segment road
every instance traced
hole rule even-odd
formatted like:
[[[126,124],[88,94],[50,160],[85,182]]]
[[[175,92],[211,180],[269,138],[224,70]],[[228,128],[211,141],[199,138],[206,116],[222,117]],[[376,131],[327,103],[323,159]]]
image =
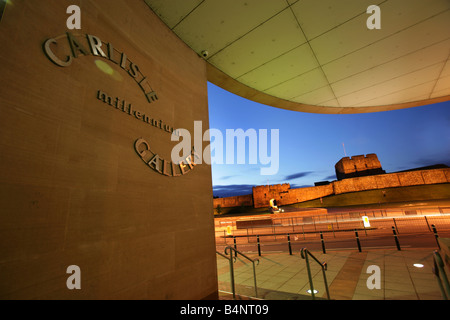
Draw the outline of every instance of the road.
[[[322,242],[326,250],[347,249],[358,250],[355,229],[357,230],[361,249],[384,248],[397,248],[393,230],[395,230],[400,248],[423,248],[438,249],[433,228],[436,228],[439,237],[450,237],[450,209],[448,201],[438,203],[417,203],[413,205],[408,203],[386,206],[381,211],[374,211],[367,208],[327,208],[328,214],[321,214],[314,216],[306,216],[303,210],[295,211],[274,215],[260,215],[244,217],[233,217],[216,219],[216,246],[218,251],[222,250],[228,245],[232,245],[236,242],[237,249],[243,252],[258,252],[257,239],[259,238],[261,252],[289,251],[288,233],[292,252],[297,251],[304,247],[314,251],[322,251]],[[237,227],[236,220],[271,219],[272,225],[246,227],[242,229]],[[361,219],[362,214],[370,217],[370,228],[365,228]],[[413,209],[414,215],[407,215],[405,211],[399,210],[399,207],[408,208],[409,212]],[[231,229],[231,234],[227,235],[227,227]],[[359,212],[356,216],[353,211]]]
[[[322,250],[322,242],[326,250],[341,249],[349,249],[358,250],[358,244],[354,227],[357,228],[357,233],[362,250],[377,248],[397,248],[394,232],[395,229],[400,248],[438,248],[436,238],[431,226],[410,219],[396,220],[395,227],[391,221],[380,219],[377,223],[373,223],[371,229],[365,229],[357,225],[340,223],[340,229],[330,229],[330,224],[326,222],[322,225],[316,224],[313,230],[312,226],[279,226],[275,228],[265,228],[236,230],[233,236],[224,237],[224,232],[217,232],[216,237],[216,246],[218,251],[222,250],[228,245],[234,245],[235,241],[239,251],[246,252],[258,252],[257,242],[259,237],[260,250],[264,252],[288,251],[290,242],[292,251],[297,251],[304,247],[314,251]],[[434,220],[439,222],[437,233],[439,237],[450,237],[450,215],[447,219]]]
[[[402,234],[397,236],[400,249],[413,248],[430,248],[430,250],[438,249],[436,238],[432,233],[420,233],[416,234]],[[397,246],[394,235],[377,236],[373,237],[362,235],[360,231],[358,234],[360,242],[361,250],[380,249],[397,249]],[[335,238],[329,237],[325,237],[323,242],[326,250],[358,250],[358,246],[356,236],[351,237],[339,237]],[[322,251],[322,240],[318,237],[314,239],[310,238],[303,239],[300,235],[295,241],[295,236],[291,234],[290,239],[292,252],[298,252],[301,248],[305,247],[312,251]],[[285,240],[278,236],[278,241],[260,241],[260,248],[261,252],[288,252],[290,248],[286,236]],[[256,242],[246,243],[237,243],[237,250],[244,252],[249,252],[258,253],[258,247]],[[216,245],[218,251],[223,251],[227,245],[234,245],[233,240],[229,239],[226,245],[224,243]],[[444,237],[450,237],[450,232],[440,235]]]

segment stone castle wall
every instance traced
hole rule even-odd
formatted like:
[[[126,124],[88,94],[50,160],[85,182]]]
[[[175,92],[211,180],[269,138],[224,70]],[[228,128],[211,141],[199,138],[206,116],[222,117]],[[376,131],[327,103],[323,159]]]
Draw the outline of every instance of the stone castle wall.
[[[249,206],[249,200],[251,196],[253,197],[253,206],[256,208],[268,207],[270,199],[276,199],[279,205],[287,205],[317,199],[328,196],[346,193],[389,188],[446,183],[450,183],[450,169],[433,169],[429,170],[422,170],[384,174],[351,178],[331,182],[329,185],[291,189],[289,184],[269,186],[258,186],[253,188],[253,195],[235,197],[214,199],[214,207],[220,204],[223,207],[229,207],[224,204],[236,204],[232,206],[242,206],[245,199],[245,206]]]
[[[220,198],[215,198],[214,201],[214,208],[216,208],[220,206],[222,208],[227,208],[245,206],[253,206],[253,196],[254,195],[251,194],[247,195],[239,196]]]
[[[384,174],[385,172],[382,168],[381,164],[376,154],[367,154],[366,156],[360,155],[349,157],[345,157],[340,160],[335,166],[336,176],[338,180],[349,178],[378,174]]]
[[[290,184],[278,184],[280,185],[258,186],[253,188],[253,204],[255,208],[266,207],[271,199],[275,199],[278,201],[284,197],[282,196],[287,197],[291,189]],[[281,204],[280,202],[277,203]]]

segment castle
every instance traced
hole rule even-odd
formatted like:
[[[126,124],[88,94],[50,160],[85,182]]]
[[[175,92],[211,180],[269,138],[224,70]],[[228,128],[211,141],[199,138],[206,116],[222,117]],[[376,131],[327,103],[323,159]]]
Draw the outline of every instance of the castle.
[[[355,156],[351,157],[345,157],[340,160],[335,166],[336,176],[338,180],[342,180],[342,179],[358,177],[374,175],[385,174],[386,172],[382,169],[381,164],[376,154],[367,154],[366,156],[362,155]]]
[[[380,162],[376,154],[369,154],[350,157],[345,157],[338,161],[335,166],[337,180],[331,182],[327,181],[318,183],[314,187],[294,188],[292,190],[290,184],[266,185],[252,187],[252,194],[232,197],[214,199],[214,208],[220,207],[226,208],[243,206],[257,208],[261,208],[268,207],[270,199],[275,199],[279,206],[288,205],[318,199],[329,196],[355,192],[389,188],[426,185],[446,183],[450,183],[450,168],[444,166],[439,168],[419,170],[421,169],[415,169],[407,171],[391,173],[387,173],[383,170]]]

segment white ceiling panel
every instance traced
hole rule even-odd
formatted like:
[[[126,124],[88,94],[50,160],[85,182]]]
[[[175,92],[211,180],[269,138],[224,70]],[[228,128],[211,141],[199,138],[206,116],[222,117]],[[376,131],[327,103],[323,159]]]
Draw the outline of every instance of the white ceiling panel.
[[[368,106],[384,104],[388,104],[394,101],[399,104],[404,103],[426,99],[429,97],[429,93],[432,89],[434,82],[435,81],[431,81],[401,90],[392,93],[384,96],[378,97],[368,101],[366,101],[361,105]]]
[[[427,20],[412,27],[391,36],[386,39],[371,44],[359,50],[331,62],[322,66],[330,82],[334,83],[339,80],[347,77],[375,67],[398,58],[443,41],[450,39],[450,33],[443,28],[444,25],[450,31],[450,9],[432,19]],[[420,39],[420,41],[412,41],[412,39]]]
[[[234,1],[212,0],[144,0],[153,11],[189,46],[199,54],[204,50],[209,52],[207,59],[208,80],[230,91],[255,101],[290,110],[325,113],[349,113],[382,111],[406,107],[401,103],[409,102],[408,107],[450,100],[449,86],[450,66],[446,64],[450,51],[450,0],[254,0]],[[367,29],[367,20],[372,14],[365,11],[372,4],[379,5],[381,12],[381,30],[371,30]]]
[[[313,90],[329,85],[321,69],[317,68],[297,77],[282,83],[271,88],[265,91],[267,93],[274,96],[279,97],[289,97],[290,101],[293,98],[298,96],[298,92],[308,93]]]
[[[206,0],[172,30],[180,37],[192,48],[198,53],[204,50],[209,51],[210,55],[213,55],[246,34],[286,8],[288,4],[283,0],[257,0],[235,1],[231,6],[229,1],[217,0]]]
[[[290,4],[288,5],[292,5],[301,0],[288,0],[286,1]]]
[[[175,26],[193,10],[200,4],[204,1],[202,0],[144,0],[153,10],[171,29]],[[171,7],[167,6],[167,2],[171,2]]]
[[[233,77],[238,77],[275,58],[297,47],[306,42],[306,40],[301,32],[296,20],[290,9],[287,9],[272,18],[219,52],[211,58],[207,60],[215,66],[220,66],[222,71]]]
[[[447,86],[445,89],[437,91],[434,91],[432,95],[431,94],[431,98],[434,98],[443,96],[450,95],[450,87]],[[450,81],[450,79],[445,80],[448,81]]]
[[[318,67],[319,66],[309,45],[308,44],[304,44],[292,50],[291,50],[276,58],[267,62],[251,71],[237,78],[237,80],[245,84],[263,91],[280,83],[286,81]]]
[[[445,62],[448,58],[450,44],[450,40],[448,40],[412,53],[384,64],[382,64],[365,71],[336,82],[331,85],[334,91],[338,97],[349,94],[362,89],[369,88],[373,86],[424,68],[430,66],[430,63],[435,64],[435,61]]]
[[[441,77],[445,77],[450,76],[450,49],[449,52],[449,56],[444,67],[443,68],[440,75]],[[450,87],[450,84],[449,85]]]
[[[448,76],[444,76],[438,80],[433,88],[433,91],[431,95],[431,98],[438,97],[444,95],[450,95],[450,75],[446,75]]]
[[[296,102],[310,104],[314,105],[318,105],[331,100],[335,100],[335,96],[330,86],[326,86],[321,88],[314,90],[310,92],[294,98],[291,100]]]
[[[363,16],[367,17],[366,12],[367,8],[371,5],[382,3],[385,0],[361,0],[357,1],[351,0],[303,0],[295,3],[291,8],[297,17],[304,32],[309,40],[313,39],[322,34],[358,16]]]
[[[367,101],[410,88],[415,86],[434,81],[442,69],[443,63],[439,63],[431,66],[390,80],[364,89],[353,92],[349,94],[337,98],[341,104],[350,106],[367,105]],[[393,101],[392,104],[406,102],[404,101]]]
[[[442,70],[441,69],[440,77],[436,82],[434,88],[433,86],[433,91],[430,96],[432,98],[448,95],[450,95],[450,60],[447,60]],[[450,56],[450,51],[449,54]]]
[[[369,30],[366,25],[369,15],[361,15],[311,41],[311,45],[320,63],[324,64],[361,49],[375,42],[380,41],[394,34],[443,12],[449,7],[449,0],[443,0],[428,1],[418,0],[412,0],[407,2],[411,4],[406,6],[404,1],[399,1],[394,0],[385,2],[380,6],[382,14],[381,30]],[[331,46],[334,50],[328,50]]]
[[[341,107],[337,99],[331,99],[331,100],[323,102],[320,104],[321,106],[330,107],[338,109],[338,108],[341,109]]]

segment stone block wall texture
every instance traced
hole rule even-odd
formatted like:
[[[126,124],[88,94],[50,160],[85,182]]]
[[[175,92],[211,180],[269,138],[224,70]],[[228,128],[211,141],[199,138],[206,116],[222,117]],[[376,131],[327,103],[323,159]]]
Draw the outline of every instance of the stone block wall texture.
[[[290,184],[281,184],[277,185],[259,186],[253,188],[253,203],[255,208],[265,207],[269,207],[269,202],[271,199],[275,199],[280,202],[281,198],[284,194],[286,197],[290,189]]]
[[[445,183],[449,181],[446,176],[444,170],[425,170],[423,171],[422,172],[422,177],[424,181],[425,185],[426,184]]]
[[[134,148],[135,140],[142,138],[149,142],[151,151],[168,160],[176,143],[171,141],[169,133],[142,120],[142,114],[177,128],[193,129],[195,120],[203,120],[203,129],[207,130],[208,116],[206,66],[204,60],[178,39],[142,1],[75,0],[71,1],[37,1],[16,0],[7,6],[0,25],[0,299],[200,299],[217,296],[217,278],[210,166],[200,165],[180,177],[168,177],[150,168],[139,156]],[[51,62],[44,52],[44,42],[52,37],[57,41],[49,46],[62,62],[72,55],[66,33],[67,7],[71,4],[80,5],[82,29],[70,31],[87,52],[91,52],[86,35],[95,35],[102,43],[101,49],[105,55],[109,55],[108,43],[113,45],[116,63],[99,55],[85,54],[79,48],[69,67],[61,67]],[[123,110],[97,99],[98,90],[131,103],[136,112]],[[81,290],[69,290],[65,284],[69,276],[66,271],[72,264],[81,268]],[[157,92],[158,100],[149,104],[135,77],[138,71],[147,77],[142,85]],[[121,65],[121,51],[127,55],[126,70]]]
[[[360,176],[364,176],[385,173],[382,168],[381,164],[376,154],[368,154],[366,155],[360,155],[349,157],[345,157],[338,161],[335,166],[336,176],[339,181],[346,178],[351,178]]]
[[[333,184],[328,185],[302,188],[292,189],[289,192],[289,197],[286,197],[286,201],[285,199],[280,200],[280,204],[284,205],[307,201],[313,199],[317,199],[323,197],[328,196],[333,194]]]
[[[250,193],[250,195],[236,196],[232,197],[216,198],[213,200],[214,208],[216,208],[219,206],[223,208],[233,207],[246,206],[253,206],[253,197]]]
[[[269,186],[259,186],[253,188],[253,203],[255,208],[269,207],[269,203],[270,199],[276,199],[279,205],[287,205],[339,194],[379,189],[446,183],[450,183],[450,169],[430,169],[428,170],[421,170],[360,177],[350,178],[332,182],[328,185],[291,189],[289,184]],[[229,203],[237,203],[237,206],[244,202],[235,196]],[[220,200],[223,203],[227,203],[227,198],[221,198],[214,201]],[[241,197],[241,199],[248,199],[251,195]],[[214,202],[215,207],[217,202]]]

